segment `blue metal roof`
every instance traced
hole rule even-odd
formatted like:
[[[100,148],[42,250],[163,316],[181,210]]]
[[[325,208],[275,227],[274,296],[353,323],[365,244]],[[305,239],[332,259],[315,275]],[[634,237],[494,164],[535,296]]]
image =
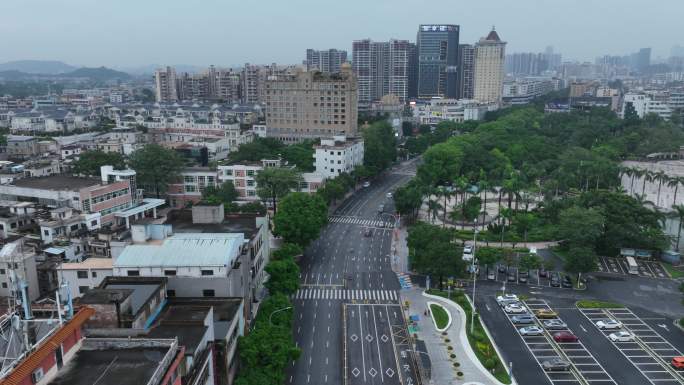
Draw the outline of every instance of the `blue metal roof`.
[[[181,233],[166,239],[160,244],[130,245],[126,247],[113,264],[115,268],[128,267],[180,267],[231,266],[240,253],[240,247],[245,241],[244,234],[240,233]]]

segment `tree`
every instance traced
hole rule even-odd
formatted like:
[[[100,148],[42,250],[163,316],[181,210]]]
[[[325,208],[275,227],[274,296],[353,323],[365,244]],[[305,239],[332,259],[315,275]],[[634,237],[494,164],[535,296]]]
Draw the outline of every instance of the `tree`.
[[[327,222],[327,206],[321,197],[317,195],[310,195],[303,193],[295,192],[287,195],[281,200],[280,209],[274,216],[275,234],[283,237],[287,242],[294,243],[303,248],[307,246],[310,242],[318,237],[322,228]]]
[[[421,189],[414,181],[396,189],[393,195],[396,210],[402,215],[407,216],[414,219],[422,203],[423,197]]]
[[[265,285],[270,293],[280,293],[286,295],[290,295],[295,293],[299,287],[299,268],[292,257],[278,260],[274,260],[268,263],[264,270],[269,274],[269,278]]]
[[[286,259],[293,258],[303,253],[301,246],[293,243],[284,243],[281,247],[273,251],[272,256],[271,256],[273,260],[281,260]]]
[[[596,247],[596,243],[603,233],[605,219],[602,213],[596,209],[574,206],[562,211],[559,216],[559,222],[557,228],[557,237],[562,240],[566,246],[571,248],[582,247],[587,247],[591,248]]]
[[[409,249],[409,260],[412,268],[422,274],[439,276],[440,286],[444,276],[459,276],[463,274],[465,265],[459,253],[451,242],[452,234],[451,230],[441,228],[441,227],[424,223],[419,223],[409,228],[409,233],[407,241]]]
[[[158,198],[166,191],[168,184],[176,180],[183,165],[183,160],[175,151],[156,144],[148,144],[141,149],[137,150],[131,154],[129,164],[136,172],[137,184],[149,186],[154,189],[155,194]]]
[[[674,249],[678,251],[681,237],[681,233],[683,225],[684,219],[684,205],[673,205],[672,208],[673,208],[675,213],[678,218],[678,230],[677,234],[676,243]]]
[[[515,215],[513,220],[515,227],[523,238],[525,245],[527,244],[527,237],[529,230],[533,228],[537,218],[533,214],[525,212],[526,213],[519,213]]]
[[[430,199],[428,201],[428,215],[431,219],[431,223],[434,223],[434,221],[437,217],[442,208],[441,204],[436,200]]]
[[[564,267],[566,271],[580,275],[584,273],[588,273],[596,270],[597,266],[597,259],[596,255],[592,249],[588,247],[575,247],[570,249],[566,255],[565,260]]]
[[[640,119],[639,118],[638,114],[633,104],[634,103],[628,102],[625,107],[624,118],[625,122],[629,125],[633,125],[638,124]]]
[[[325,185],[320,189],[318,191],[328,203],[335,203],[339,199],[343,198],[348,188],[340,181],[337,178],[326,181]]]
[[[534,254],[525,254],[520,257],[519,262],[519,266],[520,268],[528,271],[540,268],[542,265],[542,261],[540,257]]]
[[[660,206],[660,196],[661,188],[663,183],[669,183],[669,178],[667,174],[662,170],[658,170],[660,171],[654,173],[653,176],[653,180],[658,182],[657,196],[656,203],[657,206]]]
[[[679,185],[683,183],[684,183],[684,178],[680,177],[672,177],[667,181],[668,187],[674,187],[674,192],[673,201],[672,205],[676,205],[676,201],[678,192]]]
[[[230,204],[237,199],[238,195],[232,182],[225,182],[217,187],[213,186],[206,187],[202,195],[203,199],[208,202],[215,203],[222,203],[226,205]]]
[[[123,155],[117,152],[105,152],[98,150],[91,151],[87,151],[79,155],[79,159],[74,163],[73,172],[74,174],[78,174],[90,176],[100,176],[100,166],[110,165],[114,167],[114,169],[119,170],[126,168],[125,161]]]
[[[363,130],[364,146],[364,164],[373,174],[377,174],[383,170],[389,167],[391,163],[395,161],[396,157],[396,138],[392,126],[385,121],[379,121],[367,127]]]
[[[445,184],[450,181],[456,176],[460,174],[461,168],[461,164],[463,160],[463,153],[457,148],[447,143],[440,143],[429,148],[425,153],[423,157],[423,162],[418,169],[417,174],[420,179],[426,184],[430,186],[436,186],[441,184]]]
[[[301,174],[295,170],[289,168],[269,167],[258,172],[255,179],[257,186],[257,194],[263,199],[270,199],[272,203],[274,213],[277,213],[276,208],[276,201],[289,193],[294,189],[298,189],[301,179]]]
[[[477,196],[471,196],[465,201],[463,209],[464,219],[468,221],[472,221],[476,219],[480,213],[482,200]]]
[[[643,179],[642,190],[641,195],[645,195],[645,186],[647,182],[650,182],[654,180],[654,173],[646,169],[643,175]]]
[[[310,140],[305,140],[303,142],[287,146],[281,149],[282,155],[285,160],[287,160],[289,165],[296,165],[297,168],[303,172],[311,172],[315,171],[314,160],[314,142]]]
[[[497,248],[490,247],[486,247],[476,247],[476,257],[481,265],[490,266],[496,263],[501,260],[502,256],[501,249]]]

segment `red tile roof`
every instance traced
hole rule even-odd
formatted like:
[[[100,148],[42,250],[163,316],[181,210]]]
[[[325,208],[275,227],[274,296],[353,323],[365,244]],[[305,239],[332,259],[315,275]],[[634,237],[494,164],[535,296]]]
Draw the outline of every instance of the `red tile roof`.
[[[18,385],[27,377],[31,375],[40,366],[44,359],[54,352],[60,345],[67,338],[95,313],[94,309],[87,307],[83,307],[71,320],[66,323],[35,350],[31,353],[6,377],[0,381],[0,385]]]

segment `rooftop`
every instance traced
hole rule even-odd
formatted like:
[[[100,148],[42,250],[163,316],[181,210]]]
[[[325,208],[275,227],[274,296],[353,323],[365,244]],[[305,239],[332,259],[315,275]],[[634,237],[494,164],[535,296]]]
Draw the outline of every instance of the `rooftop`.
[[[259,215],[251,215],[247,214],[239,215],[231,215],[227,217],[220,223],[213,223],[199,224],[193,223],[191,210],[176,210],[168,218],[165,224],[171,224],[175,234],[184,233],[243,233],[246,238],[250,238],[257,233],[260,227],[257,223],[256,218]]]
[[[61,270],[71,270],[94,269],[112,269],[113,259],[109,258],[89,258],[81,262],[75,263],[65,263],[61,265]]]
[[[239,254],[241,246],[245,239],[243,233],[192,233],[184,234],[180,233],[166,239],[161,244],[131,245],[127,246],[117,259],[114,265],[116,267],[178,267],[217,266],[222,267],[231,266]]]
[[[98,339],[86,339],[83,346],[75,355],[70,362],[60,370],[57,377],[51,381],[48,385],[92,385],[147,384],[156,375],[162,375],[169,363],[165,358],[169,353],[175,354],[176,344],[170,340],[148,340],[143,343],[139,343],[135,340],[113,339],[104,341],[117,341],[111,344],[103,343]]]
[[[24,178],[12,181],[12,185],[19,187],[49,190],[59,190],[78,191],[83,188],[99,185],[101,183],[99,179],[95,178],[87,178],[64,175],[51,175],[51,176],[36,178]]]

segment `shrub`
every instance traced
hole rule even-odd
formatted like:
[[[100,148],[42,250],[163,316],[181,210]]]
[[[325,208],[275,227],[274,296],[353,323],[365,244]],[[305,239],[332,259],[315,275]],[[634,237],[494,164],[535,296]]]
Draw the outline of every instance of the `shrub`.
[[[485,360],[484,365],[486,369],[491,370],[495,368],[496,366],[496,362],[494,359],[490,358]]]
[[[451,355],[450,353],[450,358],[452,359],[456,358],[456,355],[452,353]]]

